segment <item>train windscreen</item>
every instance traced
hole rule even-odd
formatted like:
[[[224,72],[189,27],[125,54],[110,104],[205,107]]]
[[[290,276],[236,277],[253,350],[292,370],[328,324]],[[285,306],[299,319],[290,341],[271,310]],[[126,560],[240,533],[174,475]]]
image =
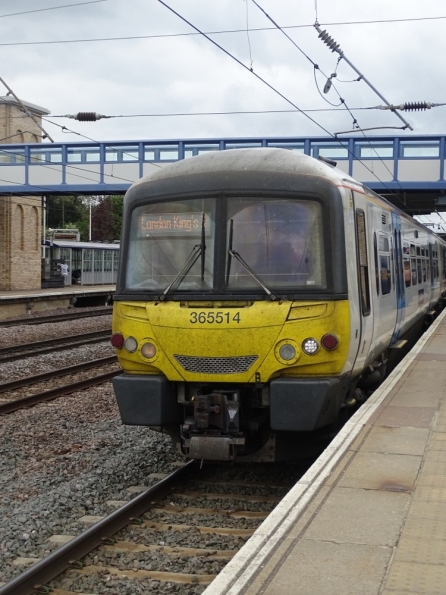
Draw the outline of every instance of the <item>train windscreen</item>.
[[[325,287],[326,283],[321,205],[314,201],[292,200],[270,200],[238,198],[228,200],[227,234],[228,245],[227,287],[235,289],[255,288],[257,282],[255,276],[261,279],[269,288],[305,286]]]
[[[126,279],[126,287],[131,289],[164,290],[171,287],[176,289],[193,291],[211,289],[213,285],[215,220],[215,199],[196,199],[177,202],[147,205],[135,209],[132,216],[131,230]]]
[[[239,197],[225,199],[217,198],[191,199],[140,206],[133,210],[126,270],[126,289],[160,292],[160,296],[176,290],[187,292],[209,292],[224,288],[229,292],[280,288],[291,289],[305,287],[326,288],[322,211],[321,205],[315,201]],[[216,241],[221,241],[218,264],[214,258]],[[226,237],[226,250],[223,244]]]

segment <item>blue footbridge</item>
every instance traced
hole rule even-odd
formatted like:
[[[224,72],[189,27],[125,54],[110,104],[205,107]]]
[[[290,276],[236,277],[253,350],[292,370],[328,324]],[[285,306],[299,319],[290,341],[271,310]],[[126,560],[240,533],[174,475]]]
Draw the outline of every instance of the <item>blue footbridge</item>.
[[[169,163],[207,152],[250,147],[278,147],[336,161],[339,168],[412,214],[420,214],[446,210],[446,181],[445,177],[446,135],[404,136],[344,137],[339,138],[321,137],[252,138],[162,140],[4,144],[0,145],[0,195],[89,195],[122,194],[136,180]]]

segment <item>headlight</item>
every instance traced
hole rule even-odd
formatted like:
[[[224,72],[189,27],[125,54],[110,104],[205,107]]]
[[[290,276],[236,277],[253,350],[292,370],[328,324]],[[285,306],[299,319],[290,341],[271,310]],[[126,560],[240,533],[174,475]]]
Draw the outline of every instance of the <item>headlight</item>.
[[[286,343],[282,345],[281,345],[279,349],[279,354],[282,359],[286,361],[293,360],[296,356],[296,350],[293,345]]]
[[[156,354],[156,348],[154,344],[150,342],[147,342],[142,345],[141,350],[141,355],[148,359],[152,359]]]
[[[130,336],[125,339],[124,344],[125,349],[129,352],[132,353],[136,351],[138,345],[137,341],[134,337]]]
[[[315,338],[308,338],[303,341],[302,346],[303,351],[308,355],[313,355],[317,353],[319,349],[319,345]]]
[[[280,341],[275,347],[274,353],[277,360],[283,365],[294,365],[298,359],[300,355],[300,351],[298,346],[293,339],[287,338]]]

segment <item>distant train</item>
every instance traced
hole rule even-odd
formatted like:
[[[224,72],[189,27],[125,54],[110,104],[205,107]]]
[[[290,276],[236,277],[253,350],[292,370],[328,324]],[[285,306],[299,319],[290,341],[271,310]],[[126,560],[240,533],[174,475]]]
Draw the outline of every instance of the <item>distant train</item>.
[[[365,399],[406,351],[408,341],[441,308],[445,291],[446,243],[431,231],[341,171],[332,164],[284,149],[255,148],[212,152],[168,165],[134,184],[126,194],[120,264],[114,305],[112,342],[124,373],[113,380],[123,424],[146,425],[153,430],[170,434],[178,450],[188,458],[229,461],[236,459],[272,461],[295,458],[303,435],[331,427],[348,407]]]

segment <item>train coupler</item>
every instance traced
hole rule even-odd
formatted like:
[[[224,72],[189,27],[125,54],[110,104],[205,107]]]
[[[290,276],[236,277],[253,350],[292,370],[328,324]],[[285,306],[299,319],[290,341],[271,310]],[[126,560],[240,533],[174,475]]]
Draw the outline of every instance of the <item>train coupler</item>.
[[[236,458],[238,448],[244,446],[245,439],[239,430],[239,417],[240,401],[238,391],[216,391],[209,394],[197,394],[188,404],[189,408],[193,407],[193,414],[187,415],[181,431],[183,450],[188,457],[195,459],[222,460],[228,461]]]

